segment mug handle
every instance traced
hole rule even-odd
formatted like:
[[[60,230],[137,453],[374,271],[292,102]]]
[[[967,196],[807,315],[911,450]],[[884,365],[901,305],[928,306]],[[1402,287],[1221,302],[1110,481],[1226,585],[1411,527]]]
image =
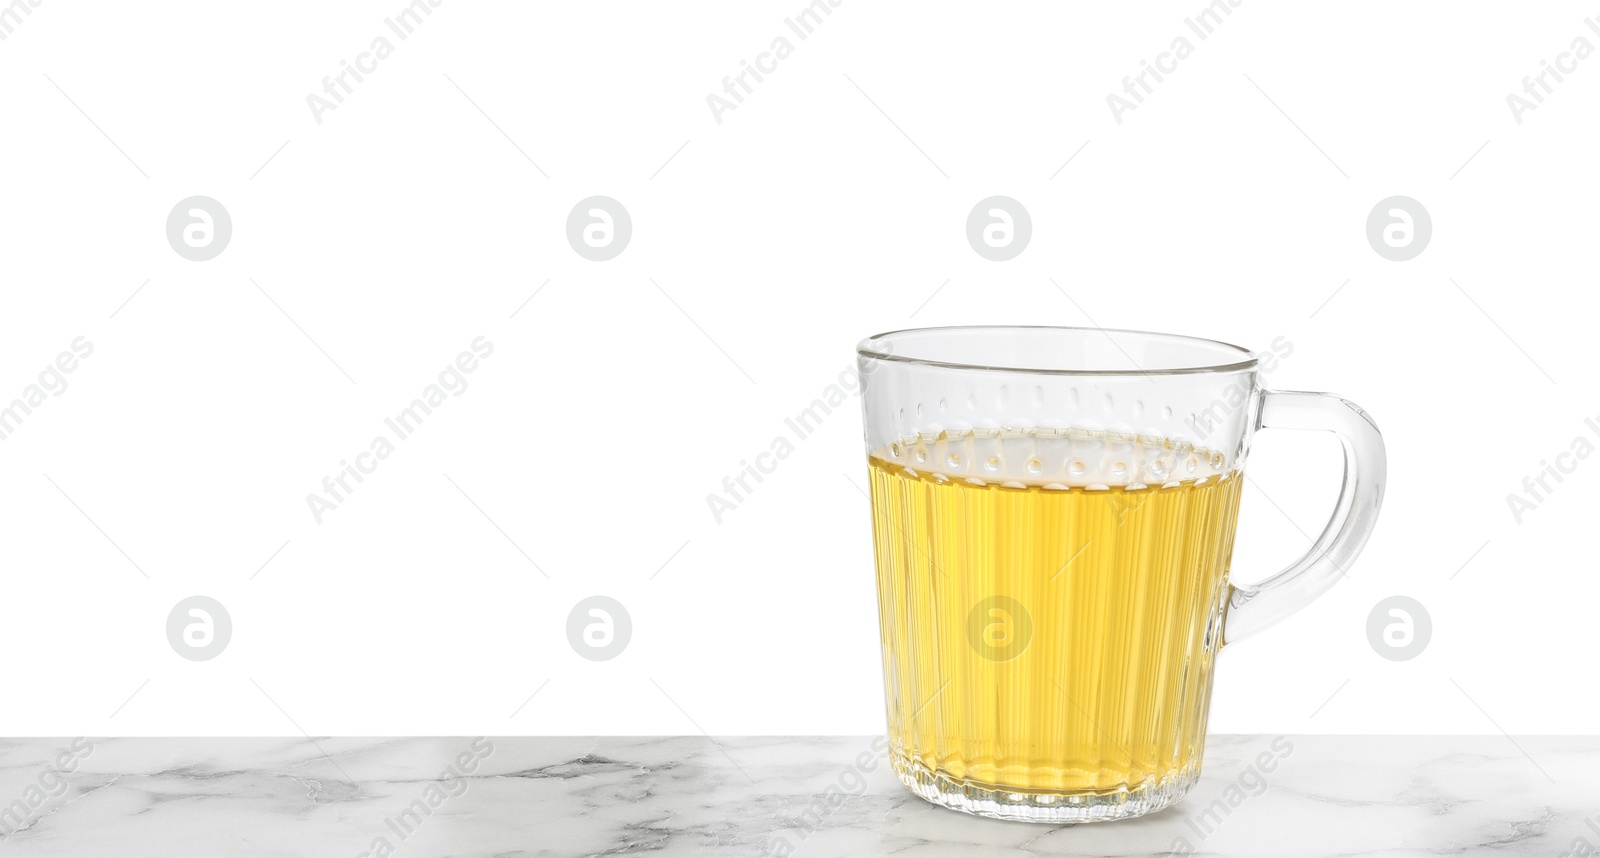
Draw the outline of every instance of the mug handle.
[[[1305,555],[1289,567],[1254,586],[1230,588],[1229,610],[1224,625],[1224,644],[1241,640],[1278,622],[1302,608],[1333,585],[1360,552],[1375,526],[1386,481],[1386,456],[1382,436],[1368,414],[1355,404],[1330,393],[1264,390],[1256,428],[1334,431],[1339,436],[1344,449],[1345,471],[1340,495],[1327,526]]]

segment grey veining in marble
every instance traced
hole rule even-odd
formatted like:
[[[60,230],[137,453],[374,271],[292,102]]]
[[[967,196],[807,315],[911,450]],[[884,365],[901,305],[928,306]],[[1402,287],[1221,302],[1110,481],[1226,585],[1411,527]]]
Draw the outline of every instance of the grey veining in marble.
[[[1185,854],[1247,856],[1600,855],[1600,737],[1464,737],[1212,736],[1202,780],[1183,801],[1158,814],[1131,821],[1060,827],[992,821],[934,807],[909,794],[892,777],[874,738],[592,738],[222,739],[0,740],[0,856],[364,856],[714,856],[1109,856]],[[1293,745],[1269,773],[1255,763],[1275,739]]]

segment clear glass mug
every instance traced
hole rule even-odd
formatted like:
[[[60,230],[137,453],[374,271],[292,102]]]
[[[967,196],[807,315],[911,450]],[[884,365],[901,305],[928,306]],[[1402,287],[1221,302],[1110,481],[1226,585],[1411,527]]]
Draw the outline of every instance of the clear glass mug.
[[[858,346],[870,480],[891,764],[909,790],[939,805],[991,817],[1055,823],[1122,819],[1149,813],[1179,800],[1199,777],[1215,657],[1220,648],[1280,621],[1332,586],[1358,554],[1375,524],[1387,473],[1383,440],[1370,418],[1356,405],[1331,394],[1263,390],[1255,356],[1243,348],[1209,340],[1153,333],[1053,327],[956,327],[899,331],[872,336]],[[1235,587],[1227,580],[1243,471],[1253,431],[1259,427],[1332,431],[1343,440],[1346,478],[1329,524],[1304,557],[1255,587]]]

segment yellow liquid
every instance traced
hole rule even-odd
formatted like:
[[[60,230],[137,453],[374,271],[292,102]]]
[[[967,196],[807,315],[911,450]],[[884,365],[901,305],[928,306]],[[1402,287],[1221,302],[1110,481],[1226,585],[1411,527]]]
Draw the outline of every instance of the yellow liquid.
[[[1214,654],[1219,647],[1241,476],[1236,472],[1134,487],[1007,486],[942,475],[873,455],[869,460],[890,744],[898,767],[963,784],[1027,794],[1106,793],[1193,775],[1201,766]]]

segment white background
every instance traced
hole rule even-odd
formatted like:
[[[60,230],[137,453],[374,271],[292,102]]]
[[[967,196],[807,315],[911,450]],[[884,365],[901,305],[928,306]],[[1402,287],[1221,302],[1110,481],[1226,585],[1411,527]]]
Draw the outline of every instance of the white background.
[[[862,335],[905,326],[972,322],[1095,325],[1200,334],[1264,350],[1279,335],[1295,344],[1268,384],[1343,393],[1373,413],[1388,442],[1390,484],[1379,527],[1349,579],[1299,615],[1221,656],[1211,727],[1215,731],[1546,733],[1594,732],[1595,460],[1586,462],[1519,526],[1505,500],[1600,414],[1594,383],[1597,57],[1588,59],[1518,125],[1504,98],[1581,35],[1595,4],[1553,2],[1483,13],[1449,4],[1241,4],[1138,109],[1115,122],[1105,97],[1166,47],[1203,4],[842,4],[803,42],[783,26],[801,2],[630,5],[446,1],[319,125],[306,102],[404,3],[41,2],[0,44],[0,401],[17,396],[78,335],[95,351],[0,447],[4,567],[0,630],[7,666],[0,734],[873,733],[884,726],[870,545],[857,403],[843,407],[719,526],[704,501],[845,370]],[[1241,581],[1265,577],[1303,551],[1331,508],[1341,464],[1332,438],[1264,432],[1252,458],[1234,567]],[[479,335],[495,343],[464,394],[444,405],[320,526],[304,501]],[[967,211],[991,193],[1016,197],[1032,212],[1033,243],[1009,263],[980,259],[963,236]],[[1432,244],[1409,263],[1380,259],[1363,235],[1369,209],[1392,194],[1415,196],[1433,215]],[[180,259],[163,235],[168,210],[195,193],[218,198],[233,216],[232,244],[209,263]],[[633,215],[633,242],[609,263],[580,259],[564,236],[573,203],[596,193],[618,198]],[[194,593],[219,599],[235,625],[227,651],[204,664],[178,658],[164,637],[167,612]],[[580,659],[564,633],[568,610],[591,594],[612,595],[632,614],[632,644],[613,662]],[[1378,658],[1364,633],[1370,608],[1395,593],[1421,600],[1435,627],[1425,654],[1402,664]],[[705,98],[782,34],[795,51],[719,125]]]

